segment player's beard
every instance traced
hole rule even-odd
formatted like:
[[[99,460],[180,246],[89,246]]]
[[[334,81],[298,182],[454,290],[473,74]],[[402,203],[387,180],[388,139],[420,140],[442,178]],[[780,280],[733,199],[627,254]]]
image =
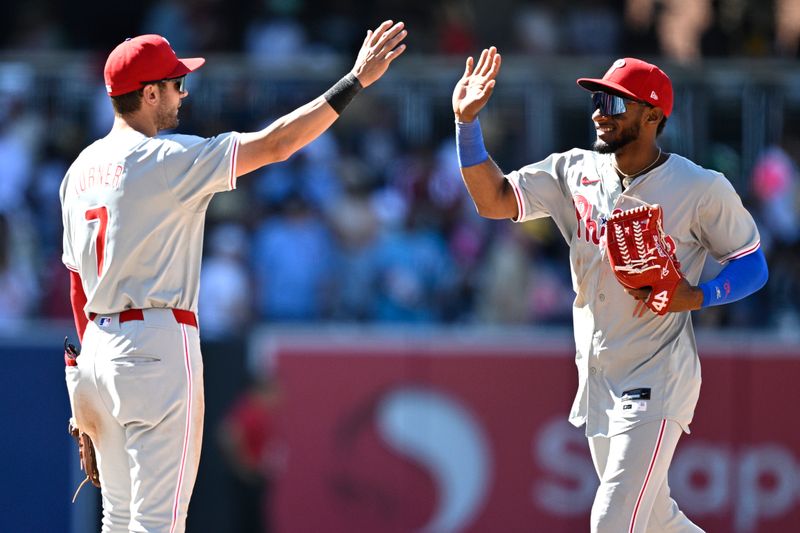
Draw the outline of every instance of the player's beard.
[[[157,114],[157,126],[159,131],[162,130],[173,129],[177,127],[179,123],[178,114],[178,108],[170,106],[165,102],[162,102],[162,104],[159,108]]]
[[[607,142],[597,138],[592,145],[592,149],[597,152],[603,154],[609,154],[614,153],[625,146],[638,139],[640,132],[640,124],[635,122],[627,128],[621,130],[616,138]]]

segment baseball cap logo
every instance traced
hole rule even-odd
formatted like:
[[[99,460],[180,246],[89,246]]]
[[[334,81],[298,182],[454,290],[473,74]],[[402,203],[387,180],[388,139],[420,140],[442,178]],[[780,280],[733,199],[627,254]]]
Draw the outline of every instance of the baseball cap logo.
[[[619,69],[625,67],[626,63],[625,59],[620,58],[615,61],[609,69],[604,76],[604,78],[607,77],[613,72],[617,69]]]
[[[650,98],[654,100],[658,101],[659,98],[658,97],[657,93],[653,90],[652,92],[651,90]]]

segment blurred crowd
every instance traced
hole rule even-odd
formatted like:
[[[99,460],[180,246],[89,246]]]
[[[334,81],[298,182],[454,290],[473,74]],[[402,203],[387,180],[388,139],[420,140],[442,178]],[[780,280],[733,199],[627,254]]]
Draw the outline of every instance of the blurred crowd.
[[[255,323],[332,321],[402,323],[570,324],[573,298],[566,245],[549,220],[518,225],[479,219],[461,183],[451,128],[425,143],[410,142],[397,127],[396,114],[385,111],[385,102],[365,96],[328,132],[290,159],[240,178],[237,192],[218,195],[210,205],[199,303],[204,338],[244,334]],[[800,37],[800,6],[795,0],[624,0],[560,2],[471,2],[452,0],[429,3],[389,0],[369,3],[342,1],[333,6],[312,0],[223,1],[219,0],[167,0],[122,6],[109,23],[73,24],[83,9],[107,12],[99,2],[84,2],[77,6],[32,1],[17,5],[0,37],[4,51],[84,50],[101,58],[124,36],[150,32],[166,35],[180,55],[232,52],[278,67],[306,54],[321,58],[354,51],[366,28],[387,17],[405,20],[410,29],[409,54],[465,55],[491,41],[510,53],[535,55],[651,55],[689,63],[706,56],[798,58]],[[110,128],[111,108],[99,85],[90,108],[80,113],[35,100],[37,79],[17,63],[0,63],[0,326],[31,318],[70,318],[67,272],[61,264],[61,224],[58,187],[67,167],[79,151]],[[768,288],[744,302],[698,314],[700,325],[769,328],[796,334],[800,329],[798,273],[798,138],[787,136],[758,155],[755,167],[744,176],[730,176],[759,222],[772,273]],[[258,103],[243,97],[207,121],[201,98],[187,106],[179,131],[203,135],[256,129],[303,101],[252,111]],[[496,144],[496,151],[508,156],[505,164],[532,162],[522,146]],[[502,140],[503,131],[486,134]],[[711,156],[701,163],[714,166]]]
[[[507,53],[525,53],[547,55],[584,54],[657,54],[687,62],[710,56],[797,57],[800,52],[800,7],[795,0],[575,0],[570,2],[503,0],[484,1],[470,0],[377,0],[369,3],[347,0],[332,3],[319,0],[148,0],[116,6],[112,13],[101,0],[83,0],[68,3],[49,0],[31,0],[18,4],[0,22],[0,47],[7,49],[38,50],[109,50],[124,36],[150,32],[168,35],[176,50],[203,52],[241,52],[261,57],[287,60],[299,52],[321,53],[355,49],[367,28],[386,18],[405,21],[411,30],[407,41],[410,54],[462,54],[473,51],[478,43],[493,43]],[[87,16],[92,18],[91,28],[86,26]]]

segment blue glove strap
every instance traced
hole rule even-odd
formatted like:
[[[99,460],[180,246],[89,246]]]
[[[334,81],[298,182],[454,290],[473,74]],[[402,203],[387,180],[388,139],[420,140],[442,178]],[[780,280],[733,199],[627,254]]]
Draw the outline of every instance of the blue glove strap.
[[[700,284],[699,287],[703,292],[704,297],[702,307],[716,306],[737,301],[757,291],[766,284],[768,277],[768,268],[763,252],[760,248],[745,256],[731,261],[723,269],[716,278]]]
[[[460,167],[467,167],[479,164],[489,159],[489,156],[484,145],[479,119],[476,117],[474,121],[466,123],[456,122],[456,137],[458,158]]]

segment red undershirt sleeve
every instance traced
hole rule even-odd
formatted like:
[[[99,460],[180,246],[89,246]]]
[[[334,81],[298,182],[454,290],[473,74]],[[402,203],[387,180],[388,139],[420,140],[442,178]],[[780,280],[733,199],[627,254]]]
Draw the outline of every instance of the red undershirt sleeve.
[[[88,319],[84,313],[84,309],[87,299],[83,289],[80,277],[78,272],[70,271],[70,299],[78,338],[82,343],[82,338],[88,323]]]

